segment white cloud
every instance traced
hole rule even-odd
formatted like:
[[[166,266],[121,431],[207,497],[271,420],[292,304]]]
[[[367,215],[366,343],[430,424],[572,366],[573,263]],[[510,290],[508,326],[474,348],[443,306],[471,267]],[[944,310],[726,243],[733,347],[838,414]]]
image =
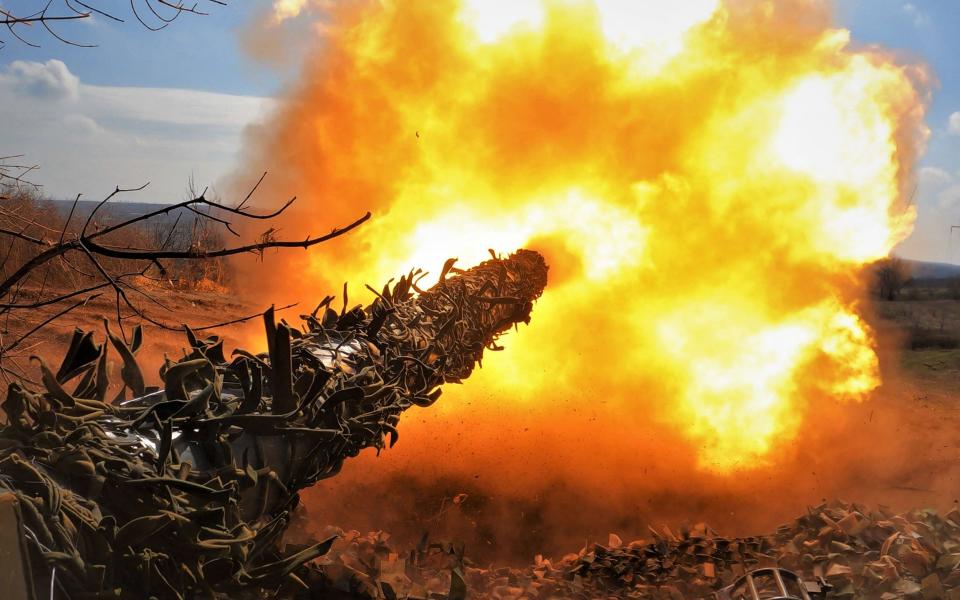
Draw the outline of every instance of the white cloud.
[[[222,127],[235,129],[244,127],[271,102],[261,97],[239,96],[182,89],[84,86],[84,96],[91,101],[91,111],[100,117],[110,116],[120,121],[151,122],[160,122],[173,125],[188,126]]]
[[[6,85],[23,94],[40,98],[68,99],[73,100],[77,98],[80,83],[78,78],[70,72],[66,65],[61,60],[52,59],[44,63],[17,60],[11,63],[4,74],[0,76],[0,85]]]
[[[949,117],[948,124],[948,132],[953,135],[960,135],[960,111],[952,113]]]
[[[951,262],[958,259],[955,248],[956,240],[952,238],[950,225],[960,222],[960,176],[937,167],[929,166],[919,169],[917,176],[918,184],[915,201],[919,208],[918,217],[912,234],[896,249],[899,255],[922,260]]]
[[[204,186],[231,172],[239,152],[244,127],[257,121],[275,106],[273,99],[166,88],[131,88],[84,85],[61,61],[53,60],[44,63],[16,61],[0,69],[0,106],[4,107],[3,133],[0,137],[0,155],[25,154],[28,160],[41,166],[32,179],[44,186],[44,193],[56,197],[72,197],[81,192],[88,198],[99,198],[117,187],[136,187],[150,180],[150,187],[130,200],[147,201],[180,200],[191,174]]]
[[[921,28],[931,25],[931,21],[928,15],[922,11],[915,5],[911,3],[906,3],[901,6],[901,10],[909,17],[910,17],[915,27]]]
[[[942,209],[951,211],[960,206],[960,184],[954,184],[939,192],[936,197],[938,206]]]
[[[918,174],[918,181],[921,186],[928,187],[943,187],[951,184],[955,182],[955,178],[947,171],[941,168],[927,166],[919,169]]]
[[[924,166],[917,171],[917,195],[926,205],[936,207],[937,209],[950,211],[960,206],[960,178],[946,170],[935,166]]]

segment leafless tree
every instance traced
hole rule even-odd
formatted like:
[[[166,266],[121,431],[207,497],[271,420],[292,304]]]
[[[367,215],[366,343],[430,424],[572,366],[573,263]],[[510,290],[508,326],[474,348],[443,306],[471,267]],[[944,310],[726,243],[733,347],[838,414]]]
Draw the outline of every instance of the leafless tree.
[[[9,156],[0,156],[0,200],[8,200],[12,194],[21,194],[25,192],[35,192],[40,190],[39,186],[29,180],[29,175],[39,166],[26,164],[23,155],[13,155]]]
[[[172,215],[176,226],[172,228],[170,219],[149,221],[144,227],[148,243],[153,247],[159,247],[164,244],[172,248],[191,248],[197,251],[212,251],[222,247],[228,230],[211,217],[214,210],[210,206],[196,207],[195,212],[181,210],[179,214]],[[208,283],[221,286],[227,283],[229,273],[228,262],[224,256],[201,261],[182,259],[169,260],[166,264],[165,280],[170,286],[185,289],[197,289]],[[197,197],[199,193],[192,178],[188,185],[186,200]],[[207,197],[216,203],[220,203],[215,193],[207,191]]]
[[[904,286],[909,280],[909,274],[907,266],[901,259],[892,256],[877,263],[875,271],[879,296],[883,299],[889,301],[895,300]]]
[[[25,331],[20,331],[11,339],[0,339],[0,374],[5,374],[16,368],[16,354],[32,336],[55,320],[104,294],[113,295],[117,322],[124,336],[124,324],[131,321],[146,322],[167,330],[180,330],[182,326],[166,322],[154,313],[170,310],[141,284],[144,278],[169,279],[167,268],[172,262],[203,263],[245,253],[261,254],[271,248],[309,248],[347,233],[369,219],[370,212],[326,234],[295,240],[277,238],[275,228],[269,227],[255,240],[244,240],[232,225],[234,220],[271,221],[288,209],[297,199],[292,198],[276,211],[259,215],[247,207],[264,178],[264,173],[243,200],[232,204],[208,198],[207,189],[185,200],[111,223],[104,218],[104,207],[121,196],[145,188],[125,189],[117,188],[102,200],[84,217],[77,212],[78,200],[74,201],[65,222],[59,223],[32,196],[6,191],[9,200],[0,205],[0,319],[34,325]],[[48,285],[53,271],[74,279],[66,290]],[[262,312],[225,322],[194,327],[195,332],[253,319]],[[177,237],[184,214],[194,219],[190,235]],[[54,312],[44,319],[36,317],[40,308]],[[13,203],[14,199],[31,210],[19,209]],[[228,236],[237,241],[233,244],[225,243]]]

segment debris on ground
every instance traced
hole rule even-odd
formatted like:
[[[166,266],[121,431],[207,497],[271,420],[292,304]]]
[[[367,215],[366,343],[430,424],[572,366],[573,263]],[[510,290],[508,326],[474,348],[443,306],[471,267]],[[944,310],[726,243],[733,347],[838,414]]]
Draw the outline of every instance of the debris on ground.
[[[342,592],[364,590],[359,597],[382,598],[437,598],[450,596],[451,580],[462,576],[469,598],[507,600],[563,598],[646,598],[670,600],[708,598],[748,572],[765,567],[782,567],[812,581],[825,581],[832,589],[827,597],[838,600],[867,598],[874,599],[960,600],[960,510],[955,508],[942,517],[930,509],[897,514],[883,507],[873,511],[854,504],[835,502],[810,508],[806,514],[768,535],[749,537],[723,537],[703,523],[675,532],[666,527],[650,529],[650,538],[626,543],[613,533],[605,544],[597,543],[555,560],[538,556],[526,567],[480,566],[469,561],[469,550],[452,544],[429,544],[426,539],[415,549],[404,553],[390,547],[388,535],[335,531],[343,536],[317,565]]]

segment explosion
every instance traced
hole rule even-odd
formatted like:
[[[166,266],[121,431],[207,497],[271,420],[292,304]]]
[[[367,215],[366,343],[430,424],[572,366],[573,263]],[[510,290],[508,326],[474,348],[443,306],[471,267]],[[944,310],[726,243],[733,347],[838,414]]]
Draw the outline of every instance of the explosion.
[[[275,189],[299,194],[299,211],[285,228],[316,231],[369,208],[376,216],[370,224],[324,251],[286,264],[289,294],[302,298],[336,288],[345,280],[378,281],[418,266],[436,273],[451,255],[467,266],[485,259],[489,248],[501,253],[528,246],[546,255],[552,279],[531,327],[511,342],[509,361],[490,358],[474,387],[449,394],[439,410],[449,416],[468,400],[530,414],[550,408],[571,415],[588,403],[612,420],[639,413],[688,439],[700,469],[719,474],[770,464],[798,433],[811,406],[823,399],[861,402],[880,384],[873,334],[860,316],[861,268],[885,255],[910,232],[915,213],[908,203],[913,164],[924,140],[925,73],[875,48],[856,48],[846,31],[832,27],[829,6],[810,0],[686,0],[668,3],[624,0],[439,0],[430,2],[392,1],[354,3],[276,2],[275,20],[317,14],[321,39],[300,80],[268,124],[256,132],[251,164],[271,164]]]

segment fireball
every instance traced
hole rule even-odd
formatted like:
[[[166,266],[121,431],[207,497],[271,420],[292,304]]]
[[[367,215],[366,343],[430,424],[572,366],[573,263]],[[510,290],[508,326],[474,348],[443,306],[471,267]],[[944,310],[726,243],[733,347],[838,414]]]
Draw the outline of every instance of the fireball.
[[[289,268],[300,297],[338,287],[343,280],[381,281],[415,266],[436,272],[451,255],[472,264],[494,251],[533,247],[547,255],[552,279],[529,329],[511,341],[508,360],[488,359],[481,381],[440,403],[449,415],[466,401],[528,413],[549,408],[572,417],[585,402],[601,406],[607,420],[640,414],[680,433],[695,450],[699,468],[721,473],[768,464],[800,430],[812,406],[824,399],[859,402],[880,385],[874,336],[860,315],[863,266],[887,255],[911,230],[914,214],[905,197],[924,138],[925,73],[877,49],[854,47],[847,32],[833,27],[827,5],[807,0],[687,0],[671,2],[631,0],[393,0],[332,5],[284,1],[274,7],[278,20],[313,8],[323,23],[317,53],[304,66],[304,77],[259,135],[261,159],[279,163],[273,178],[302,197],[299,213],[285,227],[309,230],[331,227],[360,209],[375,212],[370,226]]]

